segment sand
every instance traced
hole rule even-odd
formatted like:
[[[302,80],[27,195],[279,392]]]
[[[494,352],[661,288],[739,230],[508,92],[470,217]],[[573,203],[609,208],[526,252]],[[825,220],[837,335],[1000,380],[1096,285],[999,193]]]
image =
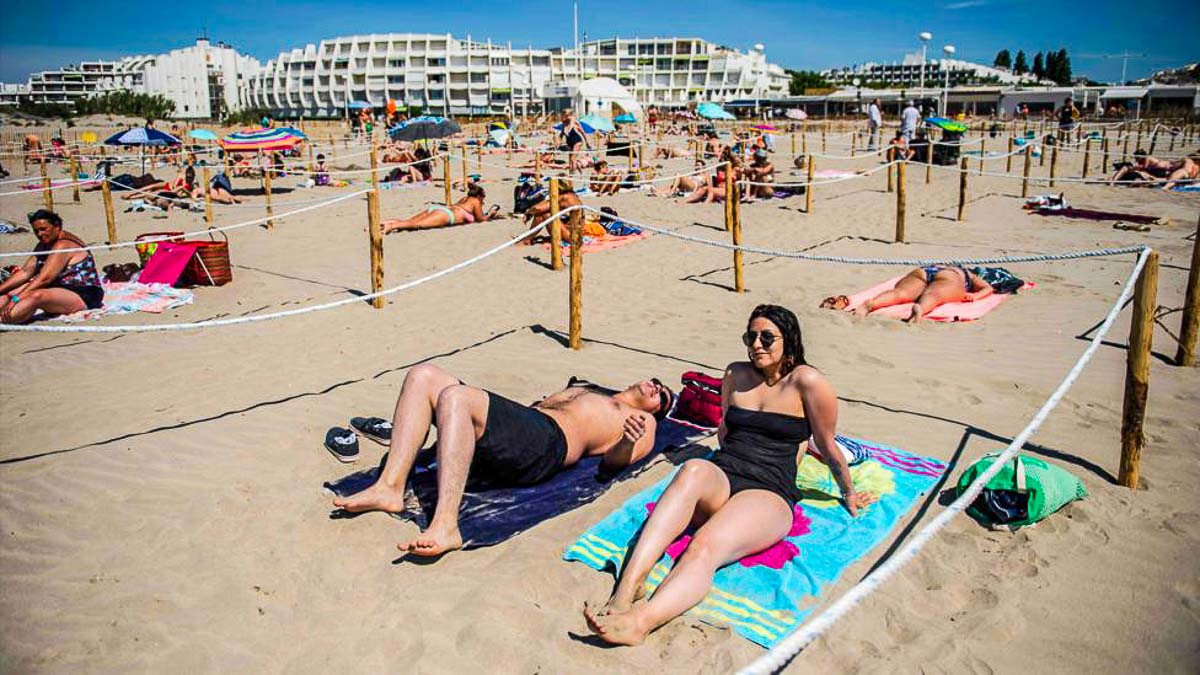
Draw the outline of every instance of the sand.
[[[556,335],[567,328],[567,274],[550,272],[542,247],[508,249],[462,272],[390,298],[382,311],[363,305],[238,327],[150,335],[0,335],[0,669],[12,672],[146,671],[393,672],[728,672],[763,652],[732,633],[683,616],[635,648],[603,649],[589,643],[580,608],[607,595],[612,578],[560,559],[564,546],[628,497],[670,472],[666,461],[599,499],[493,548],[453,554],[430,566],[400,559],[394,545],[417,532],[414,526],[379,514],[334,521],[320,484],[349,472],[320,446],[326,429],[357,415],[389,415],[407,368],[427,361],[521,401],[558,389],[571,374],[619,386],[650,375],[673,381],[688,368],[716,373],[745,354],[738,337],[756,303],[782,303],[800,314],[810,361],[825,373],[840,395],[839,430],[955,463],[949,485],[978,456],[1001,447],[1024,426],[1087,345],[1082,336],[1105,316],[1131,269],[1132,256],[1008,266],[1037,285],[975,324],[910,326],[816,309],[822,297],[868,287],[896,270],[746,255],[746,294],[732,293],[731,253],[660,236],[585,258],[584,349],[568,351]],[[1193,672],[1200,661],[1200,464],[1200,397],[1195,370],[1170,366],[1179,314],[1167,314],[1155,331],[1141,491],[1116,486],[1128,308],[1086,372],[1035,437],[1031,452],[1080,476],[1092,496],[1017,534],[991,532],[961,516],[894,579],[791,664],[791,672]],[[1161,254],[1158,305],[1181,307],[1200,196],[1074,185],[1060,186],[1075,206],[1167,215],[1173,222],[1144,233],[1114,230],[1111,223],[1028,216],[1020,209],[1019,182],[972,176],[965,222],[954,222],[957,175],[910,170],[907,245],[892,244],[895,200],[881,175],[817,189],[814,213],[804,215],[802,198],[742,206],[745,243],[842,255],[892,257],[992,255],[1149,244]],[[226,287],[197,289],[195,304],[160,316],[140,314],[106,319],[105,324],[184,321],[262,313],[339,299],[369,288],[365,200],[357,198],[320,211],[231,233],[235,281]],[[443,268],[514,236],[521,228],[512,220],[386,237],[387,285]],[[684,206],[636,192],[587,200],[688,234],[724,240],[721,205]],[[71,205],[69,189],[55,195],[70,229],[90,242],[105,238],[99,192]],[[174,213],[167,219],[119,213],[119,235],[202,228],[202,215]],[[405,215],[441,195],[441,187],[382,192],[384,217]],[[828,602],[860,579],[888,548],[885,543],[849,570],[821,599]],[[0,217],[19,223],[40,197],[0,198]],[[512,184],[488,168],[486,189],[507,208]],[[949,500],[935,494],[905,522],[926,523]],[[255,217],[258,208],[217,208],[220,225]],[[31,235],[6,235],[0,251],[27,250]],[[364,441],[359,468],[376,461],[383,448]],[[135,259],[128,250],[98,254],[100,265]],[[822,162],[822,169],[873,166],[862,159]],[[344,191],[280,193],[280,203]],[[1079,175],[1076,155],[1059,174]]]

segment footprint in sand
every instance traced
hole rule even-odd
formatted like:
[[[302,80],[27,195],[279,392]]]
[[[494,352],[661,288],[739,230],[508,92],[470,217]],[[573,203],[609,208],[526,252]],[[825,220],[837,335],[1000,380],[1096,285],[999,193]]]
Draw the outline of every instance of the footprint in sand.
[[[1170,532],[1176,535],[1193,540],[1200,539],[1200,514],[1189,512],[1181,512],[1173,514],[1168,518],[1163,521],[1163,527]]]

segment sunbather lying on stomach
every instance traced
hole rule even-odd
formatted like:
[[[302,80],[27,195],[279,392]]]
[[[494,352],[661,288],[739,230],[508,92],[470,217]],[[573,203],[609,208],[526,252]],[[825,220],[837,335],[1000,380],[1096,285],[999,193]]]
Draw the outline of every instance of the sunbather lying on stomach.
[[[463,547],[463,541],[458,526],[458,514],[468,474],[512,485],[537,484],[588,455],[601,455],[604,469],[620,469],[646,456],[653,447],[657,420],[661,420],[671,408],[672,392],[656,380],[643,380],[612,396],[588,388],[569,387],[529,407],[469,385],[430,363],[412,368],[405,377],[395,411],[388,457],[377,483],[358,494],[333,500],[333,505],[351,512],[378,510],[393,513],[403,511],[405,483],[432,424],[438,427],[437,456],[438,503],[428,529],[398,548],[415,555],[434,556]]]
[[[853,310],[862,317],[877,309],[905,303],[914,303],[910,316],[905,321],[911,323],[918,322],[927,314],[939,306],[951,302],[972,302],[985,298],[994,292],[993,287],[977,275],[963,267],[957,266],[930,265],[915,269],[899,280],[892,289],[884,291]]]
[[[383,234],[387,234],[392,232],[436,228],[478,222],[483,222],[494,218],[499,210],[498,205],[485,213],[484,208],[484,200],[486,196],[484,189],[477,184],[471,184],[465,197],[451,205],[434,204],[408,219],[392,219],[381,222]]]

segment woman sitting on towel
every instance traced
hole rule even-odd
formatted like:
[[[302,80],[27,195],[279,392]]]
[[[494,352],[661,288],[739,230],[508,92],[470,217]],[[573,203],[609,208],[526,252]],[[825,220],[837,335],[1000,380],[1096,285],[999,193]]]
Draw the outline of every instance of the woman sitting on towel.
[[[721,153],[719,160],[721,163],[716,170],[713,179],[704,183],[684,199],[684,203],[707,203],[724,201],[725,195],[725,180],[732,180],[736,182],[740,178],[742,171],[742,163],[728,146]],[[732,171],[728,170],[732,165]]]
[[[232,193],[233,188],[230,180],[224,171],[219,171],[209,179],[209,192],[213,202],[224,204],[230,204],[241,203],[241,200]],[[198,200],[204,198],[204,187],[198,186],[190,194],[191,198]]]
[[[940,305],[951,302],[972,302],[985,298],[994,292],[993,287],[977,275],[964,267],[956,266],[930,265],[913,270],[899,280],[893,289],[884,291],[853,310],[856,315],[864,316],[877,309],[899,304],[914,303],[911,313],[905,322],[917,323],[927,314]]]
[[[498,205],[485,213],[483,209],[484,200],[486,196],[483,188],[477,184],[471,184],[468,189],[468,194],[457,202],[449,206],[437,204],[432,206],[408,219],[393,219],[382,222],[383,233],[387,234],[396,231],[404,231],[436,228],[476,222],[483,222],[494,218],[499,209]]]
[[[55,252],[61,249],[83,248],[87,245],[75,235],[64,230],[61,217],[53,211],[40,209],[28,215],[28,220],[38,241],[35,252],[16,272],[0,285],[0,322],[11,324],[26,324],[39,309],[48,314],[62,315],[101,307],[104,293],[92,254],[87,251]]]
[[[623,568],[615,592],[602,610],[583,609],[589,626],[601,639],[614,644],[639,645],[647,634],[701,602],[711,588],[715,572],[723,566],[766,549],[785,538],[793,524],[795,506],[802,496],[795,482],[797,466],[806,447],[839,448],[817,456],[828,466],[840,489],[844,506],[852,516],[878,498],[874,494],[855,491],[846,452],[834,443],[838,401],[833,387],[820,372],[805,362],[800,324],[792,312],[775,304],[755,307],[742,338],[749,360],[728,365],[722,383],[722,422],[718,432],[721,447],[710,459],[691,459],[681,467],[657,502]],[[692,540],[648,602],[633,604],[642,596],[646,578],[666,550],[689,526],[696,527]]]
[[[623,175],[618,171],[610,170],[607,160],[598,160],[594,166],[594,172],[591,177],[590,186],[591,190],[599,195],[616,194],[619,190],[621,186]]]

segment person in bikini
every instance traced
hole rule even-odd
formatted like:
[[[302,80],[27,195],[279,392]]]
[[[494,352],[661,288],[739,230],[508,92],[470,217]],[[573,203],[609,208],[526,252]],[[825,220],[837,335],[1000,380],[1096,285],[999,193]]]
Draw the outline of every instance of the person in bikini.
[[[587,134],[571,109],[563,111],[561,122],[561,134],[564,140],[564,150],[569,151],[567,168],[570,173],[583,170],[584,165],[580,158],[580,153],[590,149],[590,145],[587,139]]]
[[[788,535],[801,494],[796,484],[797,467],[807,450],[828,467],[840,491],[843,505],[852,516],[878,499],[876,494],[856,491],[849,465],[869,458],[836,444],[837,394],[822,373],[806,363],[800,323],[791,311],[777,305],[760,305],[753,310],[742,338],[747,350],[747,361],[731,363],[726,369],[721,388],[722,419],[718,432],[720,447],[710,459],[691,459],[684,463],[659,498],[623,564],[615,591],[603,608],[584,606],[584,617],[591,630],[605,642],[621,645],[639,645],[648,634],[702,601],[711,587],[717,569],[766,549]],[[696,528],[690,543],[648,601],[640,603],[646,578],[668,548],[690,525]],[[838,450],[826,453],[817,451],[816,446]]]
[[[521,486],[540,483],[586,456],[601,456],[601,471],[617,471],[647,456],[653,448],[657,423],[667,416],[674,399],[671,391],[655,379],[641,381],[611,396],[589,387],[570,386],[529,407],[488,391],[468,385],[433,364],[419,364],[406,374],[395,410],[387,460],[377,482],[362,492],[333,500],[333,506],[353,513],[377,510],[392,513],[403,511],[405,484],[431,425],[438,427],[437,452],[438,505],[427,529],[412,540],[399,544],[399,549],[418,556],[437,556],[464,546],[457,522],[467,477],[484,478],[497,484]]]
[[[1164,191],[1170,191],[1180,182],[1194,183],[1200,176],[1200,163],[1190,157],[1183,157],[1174,162],[1167,163],[1169,172],[1167,176],[1167,181],[1161,189]]]
[[[28,215],[28,221],[38,241],[34,255],[30,256],[19,269],[0,285],[0,322],[10,324],[28,323],[39,309],[48,314],[63,315],[101,307],[104,293],[94,259],[90,251],[59,251],[65,249],[85,248],[86,244],[74,234],[64,230],[62,218],[53,211],[40,209]]]
[[[611,170],[606,160],[598,160],[594,166],[594,171],[591,177],[589,188],[598,195],[616,194],[620,189],[623,176],[620,172]]]
[[[469,185],[467,195],[450,206],[438,204],[431,205],[421,212],[407,219],[392,219],[381,222],[383,233],[387,234],[396,231],[428,229],[487,221],[495,218],[500,207],[496,205],[486,212],[484,210],[485,191],[480,185],[473,183]]]
[[[994,291],[991,285],[976,274],[960,266],[929,265],[911,271],[897,282],[893,288],[882,292],[852,310],[856,315],[864,316],[878,309],[898,304],[913,303],[911,314],[905,321],[911,323],[919,322],[924,316],[937,307],[948,302],[973,302],[991,295]]]

